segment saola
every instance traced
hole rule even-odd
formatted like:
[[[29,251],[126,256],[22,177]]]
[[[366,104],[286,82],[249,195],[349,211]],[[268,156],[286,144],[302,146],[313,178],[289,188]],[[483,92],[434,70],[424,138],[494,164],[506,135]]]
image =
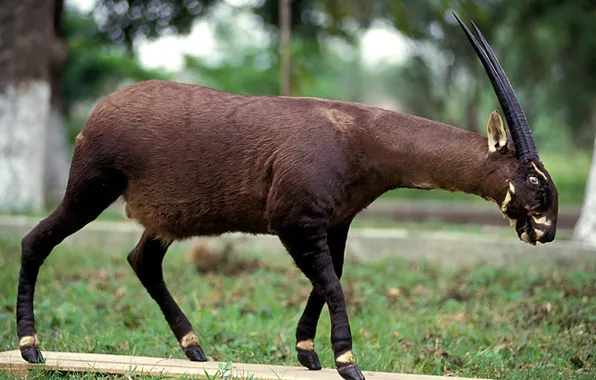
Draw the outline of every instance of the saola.
[[[491,80],[509,128],[508,133],[498,112],[493,112],[488,119],[488,137],[428,119],[354,103],[311,98],[250,96],[222,92],[200,86],[163,81],[145,81],[121,89],[104,98],[93,110],[76,141],[66,192],[60,205],[23,238],[17,305],[17,329],[22,357],[29,362],[43,362],[34,325],[34,289],[40,266],[55,246],[93,220],[121,195],[126,202],[126,214],[145,228],[140,240],[127,259],[144,287],[159,306],[176,339],[190,361],[207,360],[190,323],[169,292],[162,275],[162,261],[170,243],[194,236],[216,235],[234,231],[255,234],[276,234],[299,268],[312,283],[313,287],[296,330],[296,347],[299,363],[314,371],[321,368],[314,344],[317,323],[324,304],[328,305],[332,325],[331,340],[337,371],[345,379],[364,379],[352,351],[352,336],[340,280],[348,231],[354,217],[384,192],[397,188],[443,189],[474,194],[495,202],[523,241],[530,244],[551,242],[555,237],[558,210],[557,189],[538,156],[525,115],[507,78],[485,39],[474,24],[479,42],[456,16]]]

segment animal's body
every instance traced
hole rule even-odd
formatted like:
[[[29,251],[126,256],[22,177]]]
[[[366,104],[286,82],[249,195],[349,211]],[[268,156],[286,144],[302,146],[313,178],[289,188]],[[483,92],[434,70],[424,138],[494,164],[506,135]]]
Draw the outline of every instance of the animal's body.
[[[200,86],[164,81],[147,81],[124,88],[106,97],[91,114],[76,143],[74,160],[85,162],[84,169],[105,165],[126,177],[126,188],[123,193],[129,217],[137,220],[149,231],[164,238],[175,239],[237,231],[258,234],[274,233],[276,223],[296,217],[308,207],[326,216],[329,226],[346,223],[371,202],[392,187],[462,187],[448,172],[449,165],[475,164],[479,168],[481,159],[488,155],[486,137],[431,120],[354,103],[307,98],[262,97],[231,94]],[[460,143],[471,138],[477,140],[482,148],[472,152]],[[461,151],[449,160],[441,159],[442,152]],[[321,200],[319,208],[311,203],[313,199]],[[480,193],[481,189],[470,186],[470,192]],[[507,184],[502,182],[500,190],[506,190]]]
[[[353,356],[351,332],[340,282],[346,240],[351,221],[358,213],[390,188],[442,189],[472,193],[496,203],[525,243],[552,242],[556,233],[557,191],[526,135],[520,120],[511,117],[508,95],[497,92],[510,126],[519,123],[508,135],[497,112],[489,118],[487,137],[428,119],[354,103],[308,98],[246,96],[222,92],[201,86],[161,81],[146,81],[126,87],[101,100],[77,138],[65,197],[56,210],[23,238],[17,309],[19,343],[24,359],[35,363],[42,360],[33,321],[33,292],[39,268],[53,247],[94,219],[121,195],[126,201],[126,214],[145,228],[139,244],[127,256],[131,266],[161,310],[184,351],[191,360],[207,360],[190,323],[171,296],[163,280],[161,264],[168,247],[174,240],[233,232],[277,235],[297,264],[314,286],[295,333],[299,361],[311,370],[321,368],[313,343],[320,314],[325,302],[329,307],[333,327],[331,341],[338,371],[346,379],[364,379]]]
[[[116,145],[135,146],[135,151],[126,150],[122,169],[129,180],[124,195],[130,216],[158,235],[175,239],[198,235],[223,233],[233,231],[262,234],[271,232],[275,219],[302,211],[310,191],[320,197],[325,190],[332,197],[324,207],[333,209],[332,224],[345,222],[372,200],[365,188],[379,187],[380,168],[371,167],[364,172],[355,170],[367,162],[367,155],[353,154],[361,149],[355,143],[374,139],[372,120],[385,112],[375,108],[314,99],[263,97],[236,95],[194,85],[159,81],[150,81],[133,85],[108,96],[91,117],[101,121],[104,108],[113,118],[113,124],[93,123],[81,132],[81,140],[91,144],[105,132],[118,137]],[[118,156],[116,146],[111,145],[105,155]],[[115,113],[110,104],[123,104]]]

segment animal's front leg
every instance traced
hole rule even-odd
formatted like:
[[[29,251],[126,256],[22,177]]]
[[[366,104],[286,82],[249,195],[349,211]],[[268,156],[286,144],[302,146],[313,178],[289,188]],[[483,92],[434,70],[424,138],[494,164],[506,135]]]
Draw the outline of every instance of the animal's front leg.
[[[320,370],[322,367],[319,359],[314,347],[314,341],[318,322],[325,300],[313,287],[296,330],[296,347],[298,360],[302,365],[311,370]],[[345,247],[349,228],[349,223],[347,224],[338,226],[327,229],[327,244],[331,256],[334,269],[336,276],[341,279],[343,268]]]
[[[315,225],[303,224],[299,227],[286,227],[278,233],[281,241],[292,256],[297,265],[310,280],[314,288],[325,300],[329,308],[332,329],[331,334],[331,341],[338,373],[345,379],[354,380],[361,380],[365,379],[361,371],[355,363],[355,358],[352,352],[352,337],[342,288],[338,277],[335,272],[332,260],[327,243],[327,234],[325,228]]]

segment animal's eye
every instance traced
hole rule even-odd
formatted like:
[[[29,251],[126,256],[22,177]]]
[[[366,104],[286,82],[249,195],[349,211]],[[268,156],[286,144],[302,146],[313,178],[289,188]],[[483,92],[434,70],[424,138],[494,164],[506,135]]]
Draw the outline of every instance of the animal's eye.
[[[534,176],[530,176],[528,179],[529,182],[534,185],[538,185],[539,183],[539,182],[538,178]]]

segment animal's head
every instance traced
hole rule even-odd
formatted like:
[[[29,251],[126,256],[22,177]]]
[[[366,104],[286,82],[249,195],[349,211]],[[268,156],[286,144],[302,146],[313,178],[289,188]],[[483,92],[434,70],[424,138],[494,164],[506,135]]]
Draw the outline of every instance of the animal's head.
[[[502,119],[496,111],[491,114],[488,125],[489,158],[508,166],[508,188],[504,199],[500,206],[502,212],[514,228],[522,241],[534,245],[538,242],[545,243],[553,241],[555,237],[558,212],[558,194],[555,184],[540,160],[523,110],[505,73],[485,38],[473,22],[471,22],[480,40],[480,44],[458,16],[454,14],[483,65],[490,79],[505,116],[510,133],[506,133]]]

